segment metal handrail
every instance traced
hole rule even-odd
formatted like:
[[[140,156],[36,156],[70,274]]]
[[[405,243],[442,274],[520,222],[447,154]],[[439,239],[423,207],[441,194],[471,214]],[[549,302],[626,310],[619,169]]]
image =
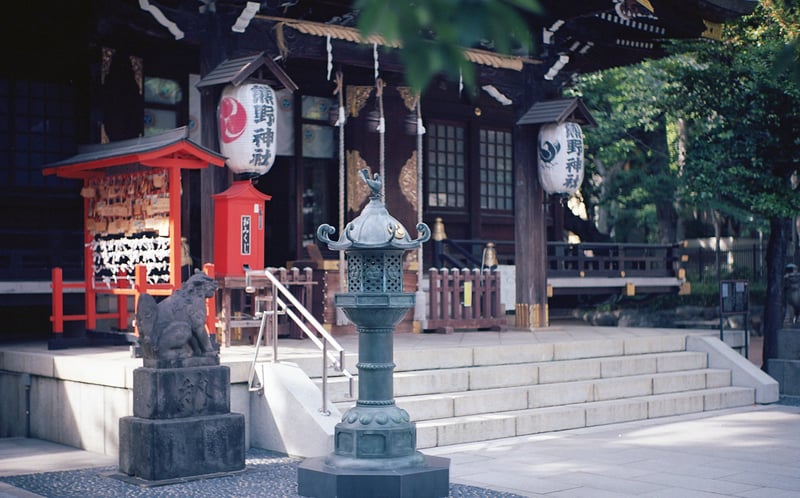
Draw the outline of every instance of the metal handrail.
[[[300,329],[323,353],[322,378],[322,406],[320,410],[324,415],[329,415],[327,389],[327,379],[328,359],[333,368],[347,377],[349,386],[349,396],[353,398],[353,388],[354,376],[344,367],[345,359],[345,350],[335,339],[286,287],[273,275],[274,268],[268,268],[264,270],[245,270],[245,280],[246,292],[251,293],[255,292],[255,288],[251,284],[251,276],[256,275],[264,275],[272,286],[273,305],[272,310],[263,309],[253,360],[251,364],[248,386],[250,391],[263,391],[263,385],[254,386],[256,364],[268,317],[272,317],[272,343],[273,347],[272,362],[278,362],[278,338],[277,315],[283,314],[291,318]],[[290,305],[299,312],[302,318],[295,313]],[[328,350],[330,345],[334,351]],[[322,337],[321,341],[317,334]]]

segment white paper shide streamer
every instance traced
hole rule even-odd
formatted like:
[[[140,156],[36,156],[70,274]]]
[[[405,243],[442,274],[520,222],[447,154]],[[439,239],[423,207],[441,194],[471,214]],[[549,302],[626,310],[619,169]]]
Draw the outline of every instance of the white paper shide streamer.
[[[327,61],[327,80],[330,81],[331,79],[331,75],[333,67],[333,49],[330,35],[327,35],[326,39]]]

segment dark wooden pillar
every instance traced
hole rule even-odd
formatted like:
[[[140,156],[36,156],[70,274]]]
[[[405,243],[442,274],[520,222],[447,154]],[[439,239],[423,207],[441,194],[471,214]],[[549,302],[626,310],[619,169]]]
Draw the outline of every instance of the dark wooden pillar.
[[[549,325],[547,302],[546,261],[546,237],[545,196],[539,182],[536,163],[536,140],[537,126],[516,126],[514,130],[515,184],[515,237],[516,295],[515,326],[519,328],[545,327]]]
[[[516,328],[528,328],[547,327],[549,323],[547,299],[546,265],[547,233],[545,210],[545,195],[538,178],[536,149],[538,126],[516,125],[513,132],[515,170],[514,174],[515,188],[515,252],[516,286],[515,322]],[[527,67],[524,76],[526,90],[521,105],[517,108],[518,118],[536,101],[538,87],[531,70]]]
[[[212,195],[220,192],[227,187],[227,168],[208,167],[201,170],[200,181],[201,253],[200,266],[214,261],[214,212]],[[227,58],[229,47],[229,36],[225,33],[223,24],[217,14],[209,13],[205,14],[207,25],[207,35],[200,51],[200,59],[201,79]],[[201,135],[202,145],[214,151],[219,151],[219,144],[217,122],[217,105],[222,89],[215,86],[204,88],[201,92]]]

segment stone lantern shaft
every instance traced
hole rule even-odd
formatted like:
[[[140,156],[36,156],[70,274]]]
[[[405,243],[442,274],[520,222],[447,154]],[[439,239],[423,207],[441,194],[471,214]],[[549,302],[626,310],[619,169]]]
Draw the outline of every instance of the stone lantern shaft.
[[[298,468],[298,491],[301,495],[319,497],[372,496],[378,481],[381,496],[410,498],[446,496],[449,492],[449,460],[435,457],[427,457],[416,450],[416,427],[406,411],[396,406],[393,396],[393,334],[395,327],[415,302],[415,293],[403,292],[403,252],[415,249],[430,238],[430,231],[425,223],[418,224],[419,238],[412,240],[403,226],[388,213],[380,195],[381,181],[377,173],[370,179],[369,170],[362,170],[361,175],[372,191],[370,201],[359,216],[346,226],[338,242],[329,238],[336,230],[327,224],[318,227],[317,238],[333,250],[345,250],[349,292],[334,295],[334,302],[355,325],[359,336],[358,399],[353,407],[346,411],[335,428],[333,453],[322,460],[307,460]]]
[[[393,373],[395,365],[393,361],[393,328],[375,328],[371,329],[359,328],[359,358],[361,359],[357,365],[359,372],[358,403],[363,406],[368,406],[376,402],[386,402],[394,405],[393,392]]]

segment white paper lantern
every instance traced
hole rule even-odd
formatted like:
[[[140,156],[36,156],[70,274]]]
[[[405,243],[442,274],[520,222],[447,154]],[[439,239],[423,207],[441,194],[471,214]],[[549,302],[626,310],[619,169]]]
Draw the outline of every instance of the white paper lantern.
[[[275,91],[266,84],[245,83],[238,86],[229,85],[223,90],[218,109],[218,119],[221,154],[227,157],[227,165],[236,173],[257,176],[267,173],[275,161],[276,149],[276,136],[277,128]]]
[[[566,123],[545,125],[540,128],[538,143],[538,166],[540,183],[545,191],[549,194],[561,194],[572,195],[580,188],[584,174],[583,138],[581,127],[577,123],[571,122]]]

